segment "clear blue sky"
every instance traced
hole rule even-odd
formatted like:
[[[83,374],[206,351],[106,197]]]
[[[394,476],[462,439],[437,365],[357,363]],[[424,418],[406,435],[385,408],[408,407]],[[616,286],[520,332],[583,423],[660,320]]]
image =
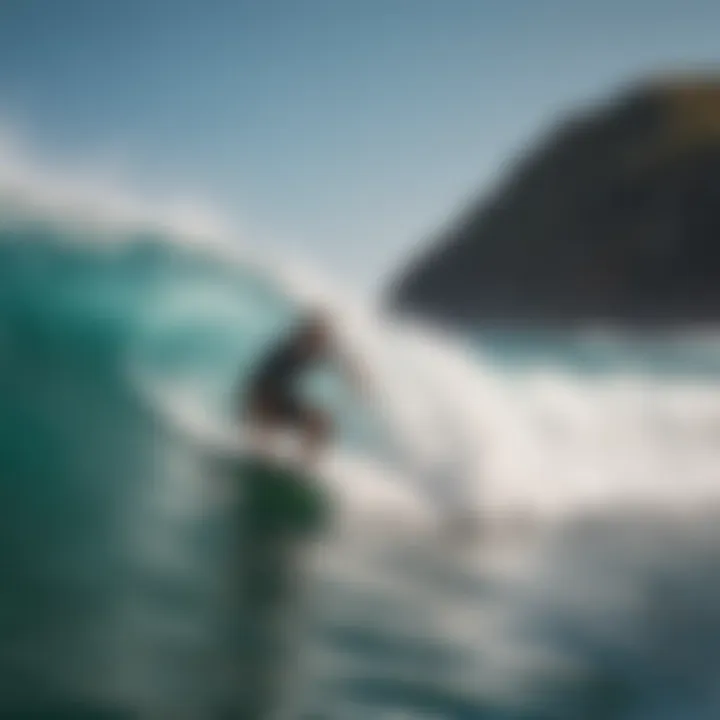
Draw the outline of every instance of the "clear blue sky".
[[[658,69],[704,65],[720,59],[720,1],[709,0],[271,0],[0,0],[0,119],[19,126],[35,148],[52,158],[90,160],[97,155],[121,156],[128,175],[136,186],[189,188],[218,205],[243,227],[258,227],[279,246],[318,261],[354,283],[368,284],[394,265],[469,194],[488,187],[504,164],[561,112],[585,100],[597,98],[639,74]]]

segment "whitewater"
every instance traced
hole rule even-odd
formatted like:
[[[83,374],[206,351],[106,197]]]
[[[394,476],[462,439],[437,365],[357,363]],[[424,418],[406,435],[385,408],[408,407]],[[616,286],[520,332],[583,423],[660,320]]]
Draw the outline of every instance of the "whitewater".
[[[457,336],[395,319],[294,262],[257,253],[190,203],[163,207],[24,163],[7,154],[0,178],[0,541],[3,551],[0,608],[2,622],[0,708],[104,708],[152,718],[212,718],[229,679],[223,654],[224,583],[235,556],[227,541],[233,487],[217,474],[202,432],[233,434],[233,393],[269,343],[289,327],[308,302],[333,308],[345,348],[364,362],[375,392],[372,403],[361,403],[334,377],[320,377],[313,389],[337,414],[342,435],[321,473],[337,510],[333,529],[311,550],[302,567],[302,594],[269,624],[269,638],[293,636],[292,651],[275,655],[262,679],[282,701],[261,716],[304,718],[715,718],[720,710],[716,676],[720,652],[720,561],[717,515],[720,502],[720,342],[714,333],[676,335],[650,345],[652,358],[681,357],[669,371],[637,358],[644,339],[596,333],[576,338],[553,359],[525,349],[522,363],[510,362],[507,341]],[[443,521],[459,510],[478,518],[479,533],[457,545],[442,534]]]

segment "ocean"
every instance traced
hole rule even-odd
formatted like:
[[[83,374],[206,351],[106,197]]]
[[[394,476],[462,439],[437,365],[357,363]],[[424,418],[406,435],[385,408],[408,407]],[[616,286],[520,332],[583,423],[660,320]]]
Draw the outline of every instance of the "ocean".
[[[0,206],[0,716],[53,718],[246,718],[570,720],[713,720],[720,716],[720,339],[711,333],[647,337],[599,332],[563,337],[548,333],[473,333],[451,338],[426,328],[405,327],[340,300],[334,310],[355,353],[367,367],[378,396],[363,403],[329,374],[309,389],[327,402],[339,418],[341,447],[332,490],[335,523],[321,537],[246,548],[231,539],[240,519],[231,483],[201,433],[202,428],[233,430],[232,413],[248,373],[269,343],[291,325],[301,305],[288,277],[157,221],[114,218],[9,195]],[[446,532],[445,521],[460,510],[476,519],[476,531],[458,538]],[[271,603],[251,601],[253,577],[281,584]]]

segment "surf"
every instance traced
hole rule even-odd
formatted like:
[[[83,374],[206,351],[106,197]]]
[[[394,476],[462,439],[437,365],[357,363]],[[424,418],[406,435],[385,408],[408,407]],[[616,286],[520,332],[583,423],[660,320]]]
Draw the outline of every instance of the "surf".
[[[84,201],[30,182],[0,196],[0,457],[6,578],[1,612],[21,631],[2,645],[11,703],[26,700],[43,688],[50,702],[78,697],[171,714],[212,707],[224,665],[218,661],[231,567],[242,577],[258,544],[232,545],[230,532],[244,528],[240,490],[258,476],[249,467],[229,398],[268,344],[291,327],[298,307],[320,299],[337,315],[347,349],[364,359],[377,395],[372,408],[358,403],[331,378],[321,378],[316,391],[335,410],[342,442],[331,448],[317,477],[334,519],[304,577],[309,585],[321,589],[322,628],[302,650],[316,650],[333,679],[373,678],[379,654],[351,632],[360,621],[372,636],[387,612],[392,651],[429,684],[438,679],[431,666],[418,669],[402,652],[430,634],[452,656],[491,646],[497,651],[475,660],[502,680],[508,697],[497,699],[491,677],[480,690],[461,686],[461,666],[442,691],[476,710],[492,699],[506,704],[547,669],[534,653],[569,663],[581,652],[553,638],[534,645],[517,630],[535,618],[546,619],[542,582],[552,586],[559,604],[602,626],[602,608],[573,605],[574,580],[555,577],[569,551],[573,569],[614,582],[613,558],[630,558],[651,582],[655,566],[680,579],[697,546],[707,555],[706,539],[693,537],[677,563],[672,551],[677,526],[687,535],[718,502],[718,388],[706,378],[657,376],[645,371],[578,374],[559,363],[536,362],[512,371],[494,360],[490,346],[391,318],[305,269],[252,257],[233,237],[186,230],[181,219],[158,218],[130,203]],[[438,542],[437,521],[460,507],[503,525],[528,516],[532,526],[515,571],[493,542],[475,544],[467,566]],[[281,546],[265,569],[282,577],[301,542]],[[262,681],[279,688],[294,666],[282,657],[265,669]],[[474,556],[488,549],[502,559],[492,571]],[[612,612],[624,617],[622,598],[610,598]],[[318,689],[313,701],[332,707],[332,701]],[[664,550],[644,553],[643,537]],[[259,623],[270,639],[280,626]],[[619,568],[627,592],[633,579]],[[293,470],[287,481],[307,481]],[[259,694],[237,702],[263,702]]]
[[[2,648],[15,690],[4,702],[9,708],[30,700],[40,686],[60,688],[46,693],[43,702],[54,704],[76,697],[164,712],[212,705],[216,687],[218,610],[233,557],[226,533],[233,525],[234,485],[244,485],[242,464],[223,465],[230,447],[213,445],[218,435],[226,439],[239,430],[228,414],[227,398],[266,345],[290,326],[303,293],[286,282],[284,272],[272,274],[219,241],[181,231],[172,223],[132,212],[121,202],[117,212],[99,212],[94,194],[77,204],[34,187],[14,188],[0,199],[0,362],[4,391],[0,406],[3,505],[10,516],[2,525],[3,547],[19,549],[6,558],[14,595],[0,603],[21,627],[51,623],[44,633],[59,640],[28,659],[27,633]],[[371,416],[358,424],[353,407],[345,406],[347,436],[355,433],[354,452],[339,448],[328,457],[325,490],[337,498],[338,518],[353,518],[356,529],[373,520],[387,526],[431,510],[407,475],[401,479],[381,461]],[[272,570],[281,576],[292,563],[280,553]],[[24,600],[41,591],[51,611]],[[157,658],[172,646],[182,647],[183,662],[173,653]],[[89,610],[78,618],[67,597]],[[75,649],[73,663],[64,660],[69,646]],[[275,667],[267,681],[275,684],[280,669]],[[27,691],[21,678],[35,678]]]

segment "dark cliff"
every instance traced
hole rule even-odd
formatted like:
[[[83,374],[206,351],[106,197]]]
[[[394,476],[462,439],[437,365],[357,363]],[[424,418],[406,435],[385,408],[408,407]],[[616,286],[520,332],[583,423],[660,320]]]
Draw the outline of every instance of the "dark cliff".
[[[720,320],[720,77],[656,82],[632,89],[613,101],[566,122],[512,170],[491,199],[469,207],[457,223],[431,245],[431,249],[406,267],[389,289],[385,303],[393,309],[455,323],[608,324],[675,324],[713,322]]]

